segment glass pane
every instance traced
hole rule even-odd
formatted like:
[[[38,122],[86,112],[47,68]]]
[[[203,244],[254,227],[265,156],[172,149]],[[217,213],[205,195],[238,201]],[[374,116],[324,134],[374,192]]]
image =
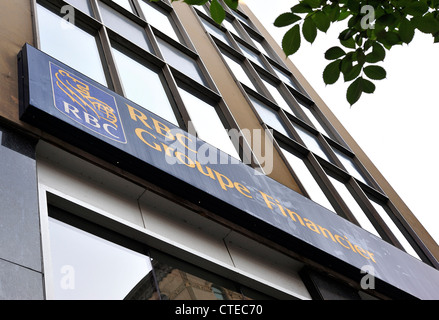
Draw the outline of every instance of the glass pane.
[[[157,293],[153,284],[152,267],[149,257],[113,243],[49,217],[50,247],[50,252],[52,276],[52,286],[54,298],[58,300],[103,300],[140,299],[157,299]]]
[[[143,1],[139,1],[142,10],[147,22],[149,23],[157,29],[164,33],[175,40],[179,42],[180,41],[174,28],[170,20],[170,16],[166,13],[155,6],[148,4]]]
[[[268,90],[273,97],[278,106],[280,107],[287,112],[293,115],[294,115],[294,113],[290,106],[284,98],[277,87],[262,78],[262,80]]]
[[[342,163],[343,165],[350,174],[359,180],[365,183],[365,184],[369,184],[363,176],[357,166],[351,158],[342,152],[335,148],[333,148],[334,153],[336,154],[338,158]]]
[[[238,12],[234,10],[230,10],[231,13],[242,22],[247,25],[250,26],[250,25],[247,19]]]
[[[224,59],[225,59],[228,66],[229,66],[233,73],[240,82],[244,84],[248,87],[256,91],[257,91],[255,87],[245,71],[244,70],[242,66],[237,62],[236,61],[225,54],[223,54]]]
[[[332,183],[335,188],[343,200],[349,208],[356,219],[362,228],[377,236],[381,238],[377,231],[363,211],[357,202],[348,189],[343,183],[332,177],[328,176]]]
[[[239,43],[238,44],[241,49],[241,50],[246,57],[263,68],[265,68],[265,67],[261,59],[258,55],[258,54],[251,50],[245,46]]]
[[[240,159],[239,155],[229,136],[214,107],[185,90],[179,87],[179,91],[181,95],[194,127],[200,139],[201,139],[238,159]]]
[[[207,31],[208,32],[212,35],[221,40],[227,44],[231,46],[231,44],[229,40],[223,31],[218,28],[214,26],[210,23],[206,21],[207,20],[201,18],[201,20],[203,24]]]
[[[272,66],[275,72],[279,78],[281,80],[285,83],[291,86],[298,91],[300,91],[297,85],[291,78],[292,77],[286,74],[275,66],[273,64]]]
[[[293,137],[289,132],[286,127],[283,123],[279,115],[272,109],[264,104],[260,101],[256,99],[251,96],[249,96],[255,108],[262,119],[266,124],[281,133],[288,137],[293,138]]]
[[[111,0],[127,10],[133,13],[132,7],[131,6],[129,2],[129,0]]]
[[[286,150],[282,148],[281,149],[286,157],[291,167],[306,190],[311,199],[330,210],[334,212],[335,211],[320,187],[306,165],[303,160]]]
[[[263,46],[261,41],[257,39],[253,36],[250,34],[249,34],[253,41],[253,42],[258,50],[262,53],[269,57],[271,57],[265,49],[264,46]]]
[[[70,4],[76,8],[80,10],[90,16],[92,16],[92,13],[90,5],[88,0],[65,0],[66,3]]]
[[[422,260],[420,258],[414,249],[410,244],[407,239],[393,221],[390,217],[389,215],[384,208],[384,207],[370,199],[371,202],[374,207],[387,226],[398,240],[406,251],[406,252],[420,260]]]
[[[299,100],[297,100],[302,109],[309,119],[310,120],[312,125],[320,132],[324,134],[329,137],[331,137],[326,130],[320,123],[314,114],[309,107],[304,104]]]
[[[159,289],[161,293],[162,299],[167,300],[249,300],[249,298],[238,292],[233,285],[227,285],[229,281],[218,279],[205,279],[208,278],[205,274],[201,275],[195,270],[187,271],[158,261],[154,258],[153,265],[157,278]],[[216,280],[223,283],[219,284],[211,281]]]
[[[241,36],[240,34],[232,23],[226,19],[224,20],[223,21],[222,25],[232,33],[238,36],[238,37],[242,37]]]
[[[169,64],[184,74],[190,77],[196,81],[206,86],[207,86],[207,83],[196,62],[196,61],[173,46],[160,38],[156,38],[165,59]]]
[[[299,126],[294,123],[293,124],[293,125],[299,135],[305,144],[309,149],[309,150],[318,155],[322,158],[330,162],[332,162],[322,147],[317,137],[307,131],[306,131]]]
[[[178,126],[178,122],[165,90],[161,78],[157,73],[129,57],[117,50],[113,48],[113,52],[116,64],[126,97],[134,102]]]
[[[73,68],[100,83],[106,86],[107,84],[100,56],[97,45],[96,38],[90,34],[68,22],[40,5],[37,5],[38,23],[41,50]]]
[[[150,52],[154,52],[153,51],[152,47],[146,36],[145,30],[143,28],[110,7],[99,1],[100,10],[104,24],[128,40],[142,48]]]

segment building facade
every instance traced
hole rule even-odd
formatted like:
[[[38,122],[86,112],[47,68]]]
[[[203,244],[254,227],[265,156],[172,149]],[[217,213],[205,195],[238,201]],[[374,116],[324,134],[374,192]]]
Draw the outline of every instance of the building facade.
[[[18,0],[1,2],[0,19],[0,132],[1,194],[0,299],[92,299],[195,300],[300,299],[439,299],[439,247],[291,62],[283,58],[282,51],[243,2],[237,12],[229,10],[221,27],[209,17],[209,5],[191,7],[179,2],[134,0]]]

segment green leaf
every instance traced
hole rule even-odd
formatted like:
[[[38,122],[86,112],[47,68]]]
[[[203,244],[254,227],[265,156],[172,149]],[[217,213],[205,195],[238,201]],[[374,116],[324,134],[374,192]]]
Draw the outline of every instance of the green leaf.
[[[413,16],[421,16],[428,11],[428,6],[425,2],[419,1],[413,1],[413,2],[409,4],[404,8],[403,7],[403,12]]]
[[[361,95],[363,91],[363,82],[361,77],[359,77],[353,82],[351,84],[348,88],[346,97],[351,106],[357,102],[361,96]]]
[[[379,43],[375,42],[372,45],[372,52],[366,55],[366,62],[371,63],[376,63],[385,59],[386,54],[385,50]]]
[[[426,14],[425,16],[421,17],[414,17],[412,20],[415,27],[419,30],[424,33],[432,33],[432,34],[438,31],[439,31],[439,21],[435,19],[433,15],[431,14]]]
[[[331,21],[330,20],[328,16],[322,11],[317,11],[312,17],[316,26],[320,31],[325,32],[329,29]]]
[[[312,10],[311,6],[305,3],[299,3],[291,8],[291,12],[296,13],[307,13],[312,12]]]
[[[284,36],[282,42],[282,48],[284,52],[287,56],[294,54],[300,47],[301,43],[300,29],[298,24],[297,24],[291,28]]]
[[[362,69],[362,65],[361,64],[357,64],[351,68],[347,68],[343,73],[345,82],[348,82],[356,78],[360,75]]]
[[[210,9],[210,13],[212,18],[216,23],[221,24],[223,21],[225,19],[226,15],[224,8],[222,6],[218,1],[219,0],[212,0],[211,2]]]
[[[317,8],[321,6],[321,1],[319,0],[304,0],[300,2],[306,5],[308,5],[313,8]]]
[[[346,55],[346,52],[344,50],[337,46],[334,46],[326,51],[325,54],[325,58],[328,60],[334,60]]]
[[[368,66],[363,69],[363,70],[367,77],[374,80],[381,80],[385,78],[386,78],[386,73],[385,69],[379,66]]]
[[[366,93],[370,94],[374,93],[376,88],[375,84],[374,84],[370,81],[366,79],[362,78],[363,92]]]
[[[302,18],[293,13],[284,13],[282,14],[275,19],[274,25],[277,27],[284,27],[292,24],[300,20]]]
[[[399,27],[399,34],[402,41],[408,44],[409,43],[411,42],[413,38],[415,33],[415,29],[412,23],[408,20],[404,18],[403,19]]]
[[[327,84],[332,84],[336,82],[339,78],[340,74],[340,64],[341,60],[336,60],[327,65],[323,73],[323,79],[326,85]]]
[[[189,5],[203,5],[207,3],[209,1],[207,0],[184,0],[184,4],[185,3]]]
[[[302,32],[304,37],[308,42],[313,43],[317,35],[317,28],[315,24],[312,19],[308,17],[307,19],[306,17],[302,27]]]
[[[237,0],[224,0],[225,4],[230,8],[233,10],[237,10],[238,9],[239,1]]]

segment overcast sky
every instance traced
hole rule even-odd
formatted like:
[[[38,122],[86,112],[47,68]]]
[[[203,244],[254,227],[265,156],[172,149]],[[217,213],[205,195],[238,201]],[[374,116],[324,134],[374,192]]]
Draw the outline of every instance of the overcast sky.
[[[327,34],[319,33],[313,45],[303,41],[300,50],[290,58],[296,66],[342,123],[408,206],[439,244],[439,211],[437,203],[439,196],[438,189],[439,175],[438,163],[439,147],[438,142],[439,134],[438,130],[439,108],[438,96],[439,88],[439,44],[433,44],[432,37],[418,32],[410,45],[398,46],[387,52],[385,61],[381,64],[387,71],[387,79],[375,82],[377,88],[374,94],[369,95],[363,94],[359,101],[351,108],[345,98],[347,86],[341,78],[335,85],[325,86],[321,75],[328,62],[324,57],[324,52],[331,47],[339,44],[337,38],[340,30],[333,26]],[[275,28],[272,23],[279,14],[289,11],[299,1],[293,0],[244,0],[249,7],[262,22],[275,39],[280,43],[283,35],[289,28]]]

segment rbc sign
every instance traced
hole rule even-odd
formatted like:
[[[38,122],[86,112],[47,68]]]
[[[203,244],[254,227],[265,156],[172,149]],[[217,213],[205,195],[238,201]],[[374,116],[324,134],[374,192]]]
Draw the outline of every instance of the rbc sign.
[[[52,63],[50,63],[51,76],[52,80],[52,87],[55,107],[65,115],[88,129],[117,142],[123,143],[127,143],[125,134],[117,106],[115,97],[105,92],[84,80],[74,75]]]

